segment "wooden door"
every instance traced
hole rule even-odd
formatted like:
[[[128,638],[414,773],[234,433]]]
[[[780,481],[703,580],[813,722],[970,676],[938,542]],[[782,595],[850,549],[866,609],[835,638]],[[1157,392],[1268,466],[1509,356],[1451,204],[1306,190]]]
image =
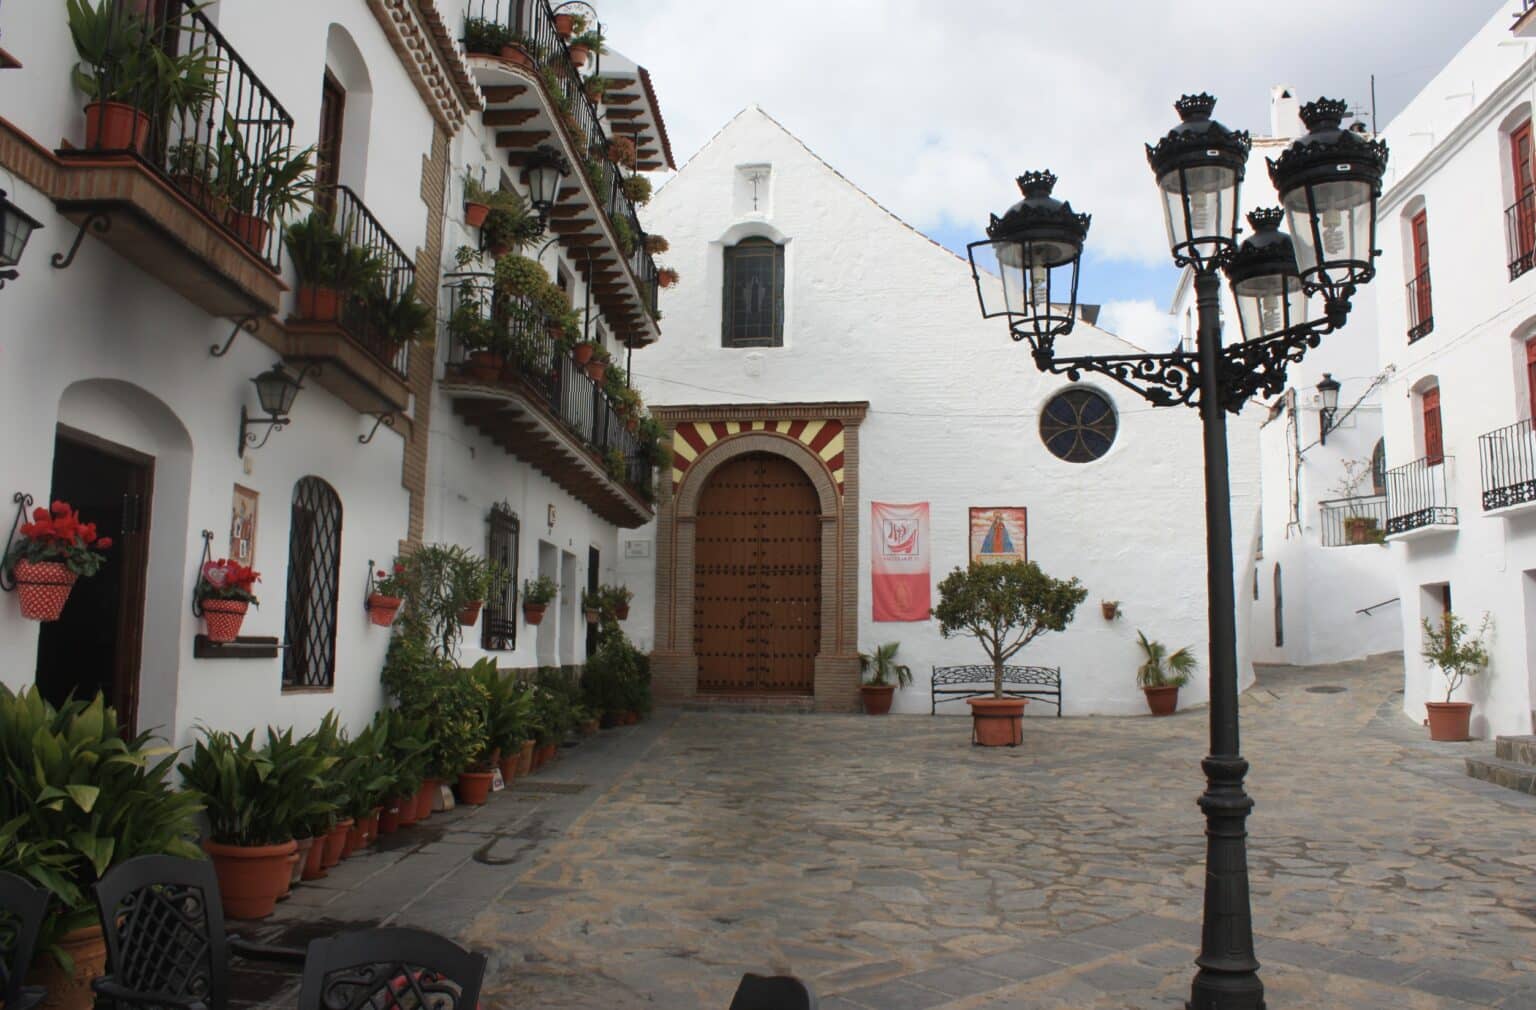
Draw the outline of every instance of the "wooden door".
[[[1429,465],[1439,465],[1444,457],[1440,395],[1438,388],[1433,388],[1425,391],[1422,395],[1423,429],[1426,460]]]
[[[1527,340],[1525,347],[1526,351],[1526,367],[1528,387],[1528,415],[1531,419],[1533,426],[1536,426],[1536,336]]]
[[[335,212],[335,188],[340,182],[340,164],[346,94],[337,79],[327,70],[323,77],[319,133],[316,148],[316,202],[326,212]]]
[[[725,464],[712,475],[700,501],[696,523],[694,635],[701,693],[814,694],[814,667],[821,629],[821,530],[819,498],[809,478],[790,461],[770,454],[749,454]]]
[[[1511,132],[1510,138],[1511,146],[1513,193],[1516,203],[1517,233],[1517,256],[1523,259],[1531,256],[1536,249],[1536,202],[1531,198],[1536,191],[1536,168],[1533,164],[1533,139],[1531,122],[1527,121]]]
[[[1427,212],[1421,211],[1412,218],[1411,225],[1414,265],[1414,302],[1415,316],[1412,323],[1415,328],[1423,326],[1433,318],[1432,300],[1429,273],[1429,253],[1427,219]]]

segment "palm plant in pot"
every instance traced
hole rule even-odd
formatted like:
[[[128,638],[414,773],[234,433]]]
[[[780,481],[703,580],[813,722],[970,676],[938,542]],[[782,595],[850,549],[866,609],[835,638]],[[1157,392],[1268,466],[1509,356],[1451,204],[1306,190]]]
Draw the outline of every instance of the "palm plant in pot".
[[[364,308],[369,327],[393,353],[408,342],[427,339],[433,319],[433,309],[419,299],[412,286],[387,287],[382,284],[376,284],[365,291]]]
[[[236,641],[249,606],[260,604],[253,592],[254,583],[260,580],[260,574],[251,568],[229,559],[207,561],[201,569],[195,596],[206,626],[208,640],[216,644]]]
[[[335,805],[324,790],[313,788],[313,781],[289,810],[290,830],[296,847],[288,884],[290,888],[301,880],[313,854],[317,867],[324,834],[329,830],[328,819],[335,816]],[[306,770],[318,770],[322,776],[327,773],[334,759],[322,752],[317,738],[312,734],[296,739],[292,729],[276,732],[269,729],[266,752],[273,765],[272,775],[282,781],[294,781]]]
[[[95,576],[107,559],[101,552],[112,547],[112,539],[98,536],[95,524],[82,522],[78,513],[64,501],[54,501],[49,509],[35,508],[32,522],[19,525],[20,537],[4,560],[5,567],[17,586],[22,618],[46,622],[59,619],[77,578]]]
[[[966,636],[975,638],[984,649],[994,668],[993,697],[967,699],[973,711],[973,742],[985,746],[1016,746],[1022,743],[1022,715],[1026,699],[1005,697],[1003,687],[1005,662],[1046,632],[1063,631],[1088,593],[1077,579],[1059,580],[1047,575],[1034,561],[999,564],[972,563],[968,568],[955,568],[939,585],[940,603],[934,611],[943,637]]]
[[[1170,653],[1164,643],[1150,640],[1138,629],[1138,640],[1144,660],[1136,672],[1137,684],[1143,689],[1149,709],[1154,716],[1171,716],[1176,709],[1179,689],[1188,683],[1197,667],[1196,657],[1187,646]]]
[[[226,225],[247,247],[257,251],[265,250],[273,220],[287,217],[310,203],[315,186],[313,175],[315,146],[297,150],[290,144],[284,144],[277,131],[263,131],[261,145],[248,144],[234,115],[227,113],[217,147],[218,165],[215,180],[216,195],[227,204]]]
[[[894,693],[898,686],[904,688],[912,685],[912,674],[909,666],[895,662],[900,643],[892,642],[877,647],[873,653],[859,653],[861,673],[865,679],[860,689],[865,711],[872,715],[886,715],[891,707]]]
[[[558,593],[558,587],[552,578],[546,575],[541,575],[534,579],[524,581],[522,589],[523,601],[523,611],[526,622],[531,625],[537,625],[541,623],[549,603],[553,601]]]
[[[1491,661],[1484,642],[1491,623],[1491,615],[1485,614],[1475,635],[1470,634],[1467,624],[1452,612],[1446,611],[1438,629],[1427,618],[1422,621],[1424,636],[1421,655],[1428,664],[1439,670],[1446,680],[1446,694],[1444,702],[1426,702],[1427,718],[1431,740],[1442,742],[1469,740],[1472,703],[1451,701],[1454,694],[1468,678],[1479,675]]]

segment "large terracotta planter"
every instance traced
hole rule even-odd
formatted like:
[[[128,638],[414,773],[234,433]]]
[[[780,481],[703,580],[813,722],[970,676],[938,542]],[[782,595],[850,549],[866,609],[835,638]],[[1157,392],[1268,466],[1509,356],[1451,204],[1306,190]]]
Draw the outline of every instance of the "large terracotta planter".
[[[587,341],[581,341],[576,344],[572,351],[572,356],[575,363],[579,366],[584,366],[591,361],[596,348],[594,343]]]
[[[260,846],[234,846],[205,841],[203,846],[213,862],[219,885],[225,917],[235,919],[256,919],[268,917],[274,910],[277,899],[286,889],[291,869],[290,857],[296,853],[296,844],[291,840],[280,844]]]
[[[322,868],[328,869],[337,865],[344,857],[344,851],[348,833],[353,825],[352,819],[344,818],[337,822],[327,834],[323,841]]]
[[[341,858],[346,859],[366,847],[368,840],[366,825],[366,818],[356,818],[350,826],[345,837]]]
[[[1470,718],[1473,704],[1464,702],[1427,702],[1426,706],[1428,713],[1428,723],[1431,740],[1441,742],[1465,741],[1470,739]]]
[[[1153,716],[1170,716],[1176,711],[1179,688],[1175,686],[1143,687],[1149,710]]]
[[[267,219],[240,211],[230,210],[226,215],[225,224],[242,243],[258,253],[266,249],[270,237],[271,225]]]
[[[493,783],[494,773],[489,771],[464,771],[458,776],[457,788],[460,801],[469,805],[483,805],[487,800]]]
[[[26,619],[47,622],[58,620],[78,576],[61,562],[33,562],[23,559],[15,564],[14,571],[22,617]]]
[[[86,124],[86,148],[108,151],[132,151],[142,154],[146,146],[151,123],[151,117],[134,106],[123,103],[106,101],[89,103],[85,108]]]
[[[540,625],[543,619],[548,605],[542,604],[525,604],[523,610],[526,623],[530,625]]]
[[[517,775],[521,757],[521,747],[514,749],[500,760],[499,766],[504,784],[509,789]]]
[[[973,711],[973,744],[987,747],[1016,746],[1022,744],[1022,716],[1027,700],[1019,698],[973,698],[967,700]]]
[[[398,797],[393,801],[398,809],[398,825],[402,828],[414,825],[418,819],[416,809],[416,793],[412,792],[408,795]]]
[[[433,778],[426,778],[416,796],[416,813],[418,821],[424,821],[430,818],[433,810],[435,800],[441,785],[441,780]]]
[[[289,887],[296,885],[303,879],[303,873],[307,866],[309,855],[316,846],[316,838],[295,839],[296,850],[291,869]]]
[[[210,599],[202,601],[200,605],[206,627],[208,640],[215,643],[228,643],[237,640],[244,618],[249,610],[249,602],[238,600]]]
[[[569,39],[574,33],[574,16],[570,14],[555,14],[554,19],[555,29],[562,39]]]
[[[323,863],[323,859],[325,852],[325,844],[327,836],[321,835],[312,839],[312,843],[301,866],[300,880],[309,881],[325,878],[328,874]]]
[[[895,685],[885,685],[863,684],[860,688],[864,709],[869,715],[885,715],[890,711],[895,689]]]
[[[334,322],[340,317],[341,293],[336,289],[303,284],[299,284],[296,296],[296,311],[298,318],[308,321],[321,322]]]
[[[524,740],[518,758],[517,775],[522,776],[530,775],[533,768],[533,757],[536,745],[534,739]]]
[[[42,1006],[51,1010],[90,1010],[94,1004],[94,994],[90,987],[91,981],[105,973],[107,950],[101,926],[94,925],[70,931],[61,936],[57,944],[74,963],[74,972],[66,973],[52,956],[45,952],[39,953],[28,971],[28,982],[47,989]]]
[[[403,601],[400,597],[388,596],[377,593],[370,593],[367,602],[367,611],[371,622],[377,626],[388,627],[392,625]]]

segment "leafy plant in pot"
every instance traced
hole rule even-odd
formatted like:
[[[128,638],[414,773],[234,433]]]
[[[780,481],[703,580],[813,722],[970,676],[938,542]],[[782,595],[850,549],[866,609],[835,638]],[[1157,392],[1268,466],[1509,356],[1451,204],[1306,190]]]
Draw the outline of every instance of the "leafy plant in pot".
[[[534,579],[524,581],[522,589],[523,593],[523,611],[526,622],[532,625],[541,623],[549,603],[553,601],[558,593],[558,587],[551,577],[543,574]]]
[[[481,305],[472,300],[466,300],[454,309],[448,320],[448,331],[454,343],[465,351],[466,361],[464,367],[472,379],[482,382],[493,382],[498,379],[505,363],[505,333],[496,321],[486,316]]]
[[[458,608],[458,621],[463,626],[473,626],[478,623],[480,612],[486,600],[500,598],[511,578],[511,574],[499,563],[485,557],[469,556],[454,567],[452,578],[453,595]]]
[[[258,252],[266,248],[272,220],[291,216],[299,209],[310,204],[315,185],[313,177],[315,146],[297,150],[291,144],[283,144],[277,131],[263,131],[261,147],[248,147],[237,120],[227,113],[217,146],[218,166],[215,182],[216,195],[227,204],[226,225],[245,245]]]
[[[604,593],[605,611],[618,621],[628,620],[631,604],[635,594],[625,586],[617,585],[610,585],[602,587]]]
[[[413,287],[401,284],[397,289],[375,283],[365,294],[364,307],[369,326],[386,346],[396,351],[410,341],[427,340],[433,320],[433,310],[418,298]]]
[[[1491,661],[1484,642],[1491,624],[1491,615],[1485,614],[1475,635],[1470,635],[1468,625],[1454,613],[1447,611],[1437,629],[1428,618],[1422,621],[1424,636],[1421,655],[1428,664],[1439,670],[1446,680],[1447,691],[1444,702],[1426,702],[1431,740],[1441,742],[1469,740],[1472,703],[1451,701],[1454,694],[1468,678],[1480,674]]]
[[[329,214],[314,212],[305,218],[288,226],[284,233],[285,244],[299,279],[296,295],[295,316],[301,320],[331,323],[338,318],[343,297],[369,289],[380,280],[383,270],[383,262],[366,246],[352,245],[334,229]]]
[[[516,775],[523,742],[531,736],[532,694],[511,675],[502,673],[490,662],[475,665],[474,672],[487,696],[487,735],[489,748],[497,758],[504,782],[509,786]]]
[[[253,586],[261,576],[251,568],[229,559],[207,561],[201,569],[195,595],[207,629],[208,640],[217,643],[233,642],[238,636],[248,607],[260,604],[253,592]]]
[[[390,571],[378,570],[366,602],[367,610],[371,623],[386,627],[392,625],[402,604],[407,580],[407,568],[403,560],[396,559]]]
[[[335,804],[322,785],[312,782],[290,812],[290,830],[296,846],[288,883],[289,888],[300,882],[313,854],[316,867],[323,852],[323,838],[330,827],[336,812]],[[288,781],[307,768],[320,770],[322,784],[334,759],[322,750],[319,739],[314,733],[295,740],[292,729],[276,732],[269,729],[266,750],[279,780]]]
[[[1137,685],[1143,689],[1150,712],[1155,716],[1171,716],[1176,709],[1179,689],[1188,683],[1198,664],[1195,656],[1187,646],[1170,653],[1164,643],[1150,640],[1138,629],[1138,644],[1142,650],[1144,662],[1136,670]]]
[[[344,858],[370,845],[376,838],[379,818],[384,802],[395,790],[395,774],[388,747],[388,723],[376,718],[349,740],[345,740],[341,750],[342,756],[333,773],[343,789],[345,797],[340,809],[341,814],[352,821],[345,840],[342,854]]]
[[[670,288],[676,285],[680,279],[679,271],[671,267],[663,267],[658,270],[657,275],[657,283],[662,288]]]
[[[48,509],[34,509],[32,522],[20,524],[21,539],[16,542],[4,562],[8,572],[17,585],[22,618],[46,622],[58,619],[78,578],[95,576],[107,559],[101,552],[112,547],[112,539],[98,536],[95,524],[82,522],[78,513],[66,502],[54,501]]]
[[[465,225],[471,228],[481,228],[491,210],[494,197],[491,191],[466,172],[464,180],[464,199]]]
[[[891,707],[894,693],[897,687],[909,687],[912,682],[912,674],[909,666],[895,662],[900,643],[892,642],[877,647],[873,653],[859,653],[861,674],[866,678],[860,689],[865,711],[871,715],[886,715]]]
[[[472,54],[499,55],[504,45],[506,45],[511,35],[510,29],[496,21],[482,17],[470,17],[465,20],[463,41],[466,51]]]
[[[426,774],[431,748],[427,720],[422,717],[412,717],[400,710],[391,708],[381,711],[377,717],[386,721],[387,752],[393,775],[392,789],[385,798],[380,819],[380,835],[388,835],[398,828],[414,824],[417,819],[417,800]]]
[[[601,589],[593,590],[583,590],[581,598],[582,606],[586,622],[591,625],[597,625],[602,616],[605,602]]]
[[[972,564],[967,568],[955,568],[939,585],[940,602],[935,611],[942,637],[973,636],[983,647],[994,668],[993,697],[968,699],[973,711],[973,742],[985,746],[1016,746],[1022,743],[1022,715],[1026,699],[1005,697],[1003,687],[1005,662],[1043,634],[1066,629],[1088,592],[1077,579],[1059,580],[1047,575],[1035,562],[1015,562],[1004,564]]]

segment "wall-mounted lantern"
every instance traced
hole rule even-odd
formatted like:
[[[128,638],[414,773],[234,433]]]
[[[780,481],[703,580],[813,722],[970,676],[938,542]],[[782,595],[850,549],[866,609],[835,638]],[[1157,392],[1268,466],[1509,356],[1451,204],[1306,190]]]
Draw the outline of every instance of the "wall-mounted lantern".
[[[5,190],[0,190],[0,288],[4,287],[5,281],[18,279],[19,273],[13,268],[18,265],[33,231],[41,227],[41,222],[33,218],[7,199]]]
[[[265,445],[273,431],[281,430],[287,426],[292,405],[298,393],[303,388],[303,379],[319,369],[315,366],[309,366],[297,377],[288,372],[281,363],[276,363],[272,368],[251,380],[256,387],[261,409],[267,414],[267,418],[252,418],[242,403],[240,433],[237,451],[242,459],[247,445],[259,449]],[[258,443],[256,432],[250,430],[254,425],[267,424],[267,430]]]
[[[563,154],[548,145],[541,145],[532,154],[525,167],[525,179],[529,187],[529,203],[538,215],[541,231],[546,225],[550,214],[558,201],[560,187],[564,179],[571,171],[570,163]]]
[[[1332,378],[1331,373],[1324,373],[1323,379],[1316,386],[1320,400],[1320,444],[1326,444],[1326,437],[1333,428],[1337,415],[1341,385],[1338,381]]]

